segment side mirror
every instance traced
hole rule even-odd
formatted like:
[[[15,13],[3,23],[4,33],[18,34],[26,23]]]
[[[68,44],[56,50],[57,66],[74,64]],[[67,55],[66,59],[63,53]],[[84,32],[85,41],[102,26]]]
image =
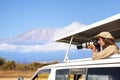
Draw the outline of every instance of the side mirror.
[[[24,77],[20,77],[22,76],[18,77],[18,80],[24,80]]]

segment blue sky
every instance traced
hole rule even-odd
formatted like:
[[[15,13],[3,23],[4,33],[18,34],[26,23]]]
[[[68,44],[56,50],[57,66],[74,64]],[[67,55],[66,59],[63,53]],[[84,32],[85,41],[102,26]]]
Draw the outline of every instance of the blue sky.
[[[83,24],[91,24],[95,22],[103,19],[116,14],[120,12],[120,1],[118,0],[0,0],[0,35],[0,39],[3,38],[14,36],[22,33],[32,29],[53,27],[52,28],[56,27],[60,28],[61,27],[65,27],[65,26],[70,24],[75,21],[76,21]]]
[[[69,25],[72,25],[72,23],[76,22],[80,24],[88,25],[96,22],[109,17],[117,14],[120,13],[120,1],[118,0],[0,0],[0,39],[8,38],[9,37],[13,37],[17,35],[21,34],[25,32],[33,29],[46,28],[63,28]],[[44,47],[40,45],[31,46],[21,45],[16,47],[16,45],[14,45],[2,44],[0,49],[5,49],[2,51],[0,51],[0,56],[2,56],[8,59],[8,60],[11,59],[18,61],[22,59],[23,63],[26,60],[30,60],[34,55],[34,60],[38,60],[45,61],[45,59],[52,60],[51,58],[53,57],[55,61],[56,58],[63,59],[64,53],[62,53],[66,51],[45,52],[46,56],[43,55],[43,52],[34,52],[36,53],[32,52],[25,53],[13,51],[16,49],[19,49],[24,47],[30,49],[30,50],[34,48],[37,46],[36,49],[37,50],[39,51],[38,47]],[[84,56],[86,55],[89,56],[91,56],[92,55],[87,53],[87,54],[83,51],[81,52],[85,55],[83,55],[79,56],[78,52],[74,51],[76,52],[72,51],[77,54],[69,54],[70,56],[70,58],[75,58],[75,56],[79,58]],[[35,58],[39,56],[44,56],[42,59],[37,58]],[[60,58],[59,54],[60,55],[61,53],[62,57]],[[20,56],[18,59],[16,55]],[[46,46],[49,48],[49,46],[47,45],[43,45]],[[7,51],[3,51],[7,49],[8,49]],[[55,48],[57,47],[52,47]],[[9,53],[8,50],[10,51]],[[46,53],[51,53],[49,54]]]

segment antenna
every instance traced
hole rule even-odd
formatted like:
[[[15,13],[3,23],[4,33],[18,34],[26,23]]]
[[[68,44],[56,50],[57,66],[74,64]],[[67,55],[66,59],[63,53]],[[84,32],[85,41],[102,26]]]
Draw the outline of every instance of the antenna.
[[[64,62],[69,62],[69,60],[68,55],[70,50],[71,44],[73,40],[73,36],[72,35],[70,42],[70,44],[66,52],[65,57],[63,61]]]

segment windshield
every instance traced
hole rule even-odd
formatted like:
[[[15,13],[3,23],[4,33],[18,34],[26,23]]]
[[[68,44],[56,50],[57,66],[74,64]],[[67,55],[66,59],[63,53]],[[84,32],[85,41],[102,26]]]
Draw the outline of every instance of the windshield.
[[[45,70],[41,70],[37,72],[35,76],[32,80],[48,80],[50,72],[51,72],[51,69],[43,69]]]

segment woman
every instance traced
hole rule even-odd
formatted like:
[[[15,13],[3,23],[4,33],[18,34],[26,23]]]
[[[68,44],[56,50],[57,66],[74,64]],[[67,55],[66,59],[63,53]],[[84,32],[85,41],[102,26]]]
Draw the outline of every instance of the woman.
[[[113,36],[112,37],[111,33],[107,32],[102,32],[100,33],[94,37],[98,39],[98,43],[102,48],[103,50],[99,52],[97,52],[95,46],[92,44],[91,44],[87,47],[90,48],[92,51],[92,58],[93,60],[102,59],[106,58],[114,54],[118,54],[119,50],[118,46],[115,44],[114,40],[115,40]]]

